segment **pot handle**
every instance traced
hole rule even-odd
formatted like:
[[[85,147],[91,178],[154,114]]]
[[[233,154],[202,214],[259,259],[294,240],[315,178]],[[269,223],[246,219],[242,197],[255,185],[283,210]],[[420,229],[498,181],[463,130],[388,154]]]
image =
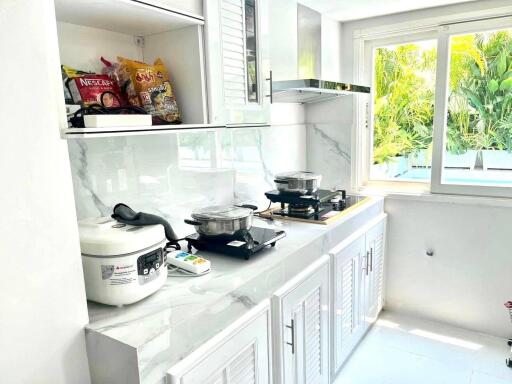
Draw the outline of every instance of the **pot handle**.
[[[255,211],[259,208],[257,206],[249,204],[241,204],[243,205],[238,205],[238,207],[251,209],[251,210]]]
[[[276,179],[273,181],[277,184],[289,184],[289,181],[285,180],[280,180]]]
[[[197,226],[203,225],[202,224],[201,222],[188,219],[186,219],[183,221],[187,224]]]

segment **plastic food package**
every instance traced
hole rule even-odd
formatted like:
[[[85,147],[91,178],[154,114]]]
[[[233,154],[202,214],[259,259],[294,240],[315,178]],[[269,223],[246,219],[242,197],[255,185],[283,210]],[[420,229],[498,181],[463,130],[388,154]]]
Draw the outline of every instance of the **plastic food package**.
[[[95,74],[77,70],[71,68],[66,66],[62,66],[62,72],[66,75],[67,79],[65,83],[73,102],[81,105],[85,107],[95,104],[99,104],[105,107],[121,107],[122,101],[119,88],[116,82],[104,74]]]
[[[168,73],[161,59],[157,59],[153,65],[127,59],[122,57],[118,57],[119,65],[117,72],[120,86],[128,101],[132,105],[143,107],[147,112],[153,116],[153,124],[159,124],[180,123],[180,115],[173,91],[169,79]]]

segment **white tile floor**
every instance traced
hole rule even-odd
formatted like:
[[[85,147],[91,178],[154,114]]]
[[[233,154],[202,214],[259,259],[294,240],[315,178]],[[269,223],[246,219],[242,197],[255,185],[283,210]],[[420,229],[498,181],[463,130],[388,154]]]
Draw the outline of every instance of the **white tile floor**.
[[[383,312],[378,322],[370,331],[343,368],[334,384],[508,384],[512,383],[512,369],[505,366],[505,359],[510,352],[506,340],[465,330],[447,325],[406,316],[390,312]]]

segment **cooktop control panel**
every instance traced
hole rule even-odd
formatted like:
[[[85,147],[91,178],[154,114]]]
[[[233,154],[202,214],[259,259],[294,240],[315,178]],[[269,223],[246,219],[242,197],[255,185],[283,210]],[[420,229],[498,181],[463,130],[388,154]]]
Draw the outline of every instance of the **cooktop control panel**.
[[[164,252],[162,248],[158,248],[137,258],[137,267],[139,278],[139,280],[149,280],[153,278],[164,262]],[[144,279],[140,279],[141,276]]]

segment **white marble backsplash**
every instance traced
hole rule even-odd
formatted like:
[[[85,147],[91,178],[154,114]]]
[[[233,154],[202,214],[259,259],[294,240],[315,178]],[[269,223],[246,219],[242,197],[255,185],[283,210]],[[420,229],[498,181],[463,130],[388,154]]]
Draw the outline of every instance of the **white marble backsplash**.
[[[71,162],[77,214],[79,219],[109,215],[116,203],[123,202],[138,210],[164,215],[179,227],[183,218],[187,217],[194,208],[217,204],[252,203],[264,209],[268,202],[263,193],[274,188],[274,173],[292,170],[306,169],[306,129],[303,124],[250,128],[225,128],[206,130],[184,131],[142,136],[131,136],[69,140],[69,154]]]
[[[307,168],[311,171],[322,174],[322,188],[351,190],[351,134],[353,123],[353,96],[346,96],[326,102],[308,105],[306,109],[307,129]]]

